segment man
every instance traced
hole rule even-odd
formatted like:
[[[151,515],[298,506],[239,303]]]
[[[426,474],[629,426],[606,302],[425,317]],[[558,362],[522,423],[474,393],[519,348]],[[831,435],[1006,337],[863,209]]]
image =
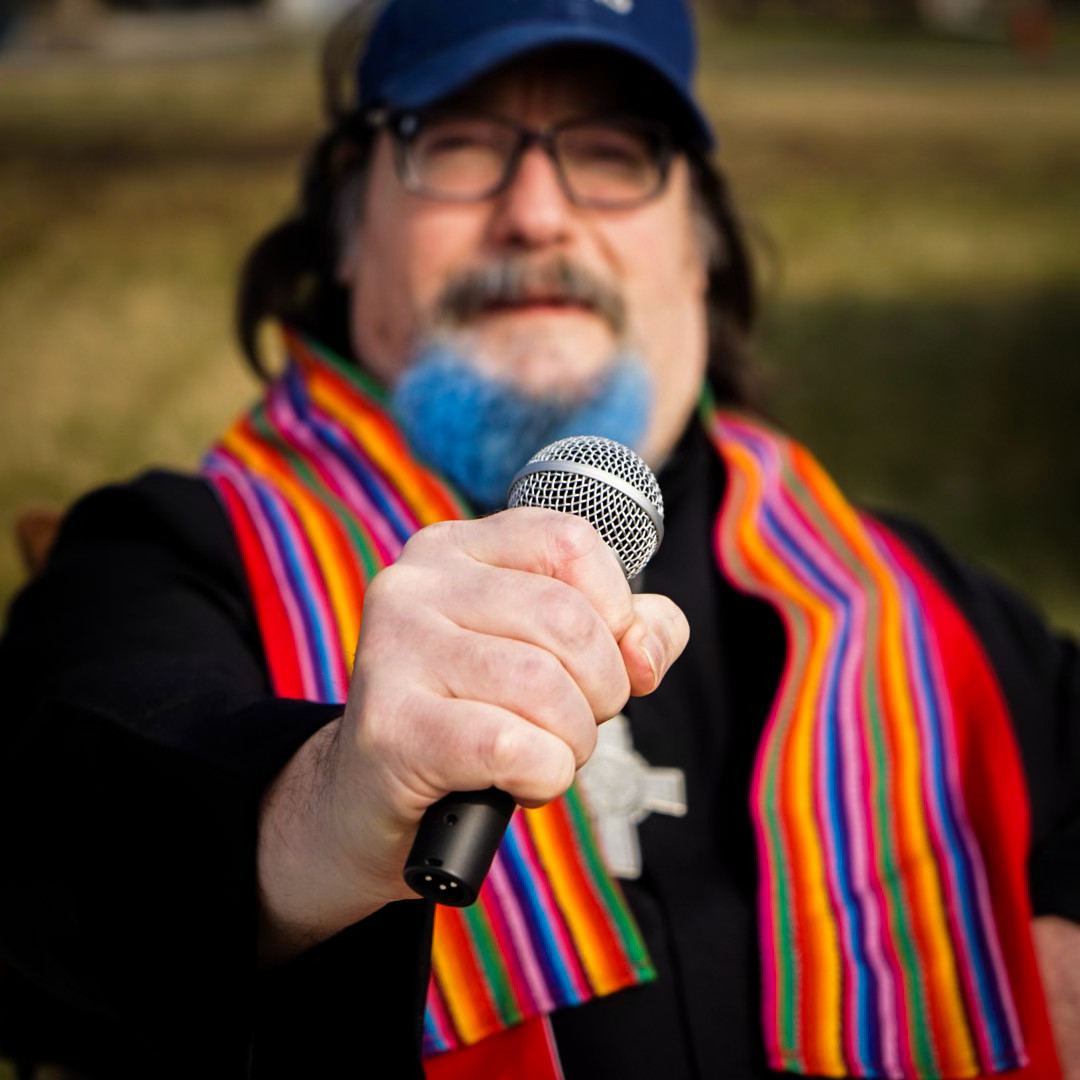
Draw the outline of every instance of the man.
[[[288,322],[289,369],[208,457],[203,481],[158,473],[92,497],[71,514],[46,570],[14,608],[2,662],[13,705],[5,723],[3,936],[7,968],[47,1026],[36,1048],[97,1076],[419,1075],[422,1042],[427,1076],[551,1076],[978,1075],[1027,1067],[1030,1077],[1058,1074],[1030,931],[1032,912],[1077,919],[1077,661],[1014,598],[955,563],[918,530],[857,515],[803,450],[752,418],[741,374],[741,342],[754,310],[744,245],[706,154],[713,137],[691,94],[693,36],[685,10],[673,0],[392,1],[380,15],[359,66],[357,95],[313,157],[300,215],[268,237],[249,263],[241,310],[249,350],[266,314]],[[589,525],[545,510],[497,511],[509,477],[542,442],[575,429],[622,437],[661,472],[668,537],[637,592]],[[447,791],[503,788],[523,805],[475,909],[432,913],[402,882],[402,867],[422,813]],[[598,736],[610,784],[589,785]]]

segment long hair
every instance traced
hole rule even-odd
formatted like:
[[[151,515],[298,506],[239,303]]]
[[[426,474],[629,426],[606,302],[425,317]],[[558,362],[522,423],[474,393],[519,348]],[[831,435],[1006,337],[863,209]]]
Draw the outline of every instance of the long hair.
[[[355,10],[329,35],[323,57],[323,100],[329,128],[308,154],[297,210],[263,236],[247,254],[237,293],[236,324],[242,350],[253,370],[265,380],[272,376],[259,346],[259,329],[266,319],[280,321],[307,332],[344,357],[360,362],[353,354],[350,337],[348,292],[336,280],[347,212],[359,203],[376,133],[362,123],[352,106],[351,77],[379,0]],[[688,159],[696,214],[709,264],[706,302],[709,337],[709,378],[718,402],[754,408],[760,406],[748,344],[758,312],[758,294],[748,244],[723,175],[706,154],[689,144],[684,149]]]

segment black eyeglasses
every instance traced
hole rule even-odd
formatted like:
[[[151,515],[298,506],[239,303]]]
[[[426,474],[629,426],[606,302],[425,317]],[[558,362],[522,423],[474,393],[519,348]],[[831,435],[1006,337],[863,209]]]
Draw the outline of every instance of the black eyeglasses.
[[[673,153],[672,139],[665,126],[636,118],[607,118],[572,120],[535,130],[504,119],[460,112],[389,112],[373,112],[366,117],[369,124],[387,127],[395,139],[397,171],[408,191],[432,199],[462,202],[481,201],[499,194],[511,183],[524,153],[535,144],[543,148],[551,159],[563,191],[571,203],[588,208],[629,209],[655,198],[665,189]]]

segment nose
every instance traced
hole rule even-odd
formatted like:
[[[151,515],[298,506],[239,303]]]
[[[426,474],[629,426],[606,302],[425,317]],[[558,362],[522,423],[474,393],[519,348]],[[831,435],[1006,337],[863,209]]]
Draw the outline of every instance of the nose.
[[[509,185],[497,196],[492,228],[494,241],[500,246],[524,249],[536,249],[560,244],[569,236],[575,211],[561,185],[554,162],[543,147],[534,144],[524,152]]]

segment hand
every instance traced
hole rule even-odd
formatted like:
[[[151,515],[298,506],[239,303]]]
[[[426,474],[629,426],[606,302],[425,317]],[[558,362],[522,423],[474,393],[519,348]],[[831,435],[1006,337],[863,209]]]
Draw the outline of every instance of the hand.
[[[448,792],[498,786],[527,806],[542,805],[566,791],[595,746],[597,724],[619,712],[629,695],[650,693],[687,642],[689,631],[683,614],[667,597],[631,594],[616,558],[589,524],[578,518],[548,510],[520,508],[472,522],[449,522],[424,529],[409,541],[399,561],[376,576],[369,587],[349,697],[343,718],[307,741],[266,796],[261,822],[259,863],[268,956],[286,955],[342,929],[392,900],[414,896],[400,878],[406,856],[424,809]]]

